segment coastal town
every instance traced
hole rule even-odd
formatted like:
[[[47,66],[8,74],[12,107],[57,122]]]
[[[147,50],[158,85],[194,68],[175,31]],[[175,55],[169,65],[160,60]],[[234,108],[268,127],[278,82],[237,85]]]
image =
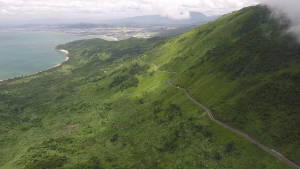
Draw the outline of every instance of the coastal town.
[[[132,37],[141,38],[149,38],[153,37],[159,33],[161,32],[158,30],[163,30],[176,29],[172,27],[160,27],[142,28],[136,27],[138,28],[130,27],[120,27],[98,28],[72,28],[59,26],[32,25],[33,26],[28,26],[8,28],[2,28],[0,29],[0,33],[49,33],[70,34],[75,34],[79,36],[98,36],[98,37],[106,40],[115,41],[128,39]]]
[[[97,38],[103,39],[109,41],[118,41],[128,39],[133,37],[138,38],[149,38],[153,37],[166,30],[176,29],[175,27],[165,26],[155,26],[133,27],[119,27],[111,26],[105,27],[87,28],[83,28],[91,25],[87,24],[77,24],[76,26],[72,25],[73,26],[67,25],[63,26],[59,25],[40,25],[30,24],[26,25],[14,27],[0,28],[0,33],[43,33],[66,34],[74,34],[78,36],[91,36]],[[25,77],[37,74],[42,72],[46,70],[38,72],[20,76]],[[19,78],[21,77],[13,77],[15,78],[4,79],[0,79],[0,83],[12,79]],[[64,50],[59,51],[66,53],[66,62],[69,58],[68,55],[68,51]],[[51,69],[60,66],[62,63],[54,66],[48,69],[47,70]]]
[[[128,39],[133,37],[138,38],[150,38],[155,36],[161,32],[157,30],[168,30],[176,28],[164,26],[160,27],[161,26],[153,27],[111,27],[83,28],[81,24],[75,26],[75,29],[68,26],[54,25],[32,25],[26,25],[14,27],[4,28],[0,28],[0,33],[43,33],[66,34],[74,34],[78,36],[91,36],[97,38],[103,39],[109,41],[116,41]],[[37,74],[42,72],[47,70],[37,72],[20,76],[25,77]],[[15,78],[4,79],[0,79],[0,83],[6,81],[21,77],[13,77]],[[64,50],[59,51],[66,53],[66,62],[69,58],[68,55],[68,51]],[[57,67],[61,65],[62,63],[59,64],[47,69],[48,70]]]

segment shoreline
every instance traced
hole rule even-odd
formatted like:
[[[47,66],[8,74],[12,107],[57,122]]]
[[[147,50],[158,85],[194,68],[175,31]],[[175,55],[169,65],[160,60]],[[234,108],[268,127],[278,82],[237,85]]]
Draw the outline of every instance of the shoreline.
[[[11,78],[0,80],[0,83],[10,80],[13,80],[18,78],[22,78],[38,74],[39,73],[45,72],[46,71],[57,67],[61,65],[63,64],[61,63],[63,63],[69,60],[69,55],[68,57],[69,52],[66,50],[60,49],[62,50],[57,50],[66,54],[66,56],[65,54],[66,58],[64,62],[63,60],[63,62],[56,65],[52,67],[45,70],[40,71],[33,73],[17,77]]]
[[[69,55],[68,57],[69,52],[66,50],[60,49],[62,50],[58,50],[66,54],[66,58],[64,62],[68,61],[69,59]],[[63,63],[62,61],[61,65]]]
[[[111,36],[101,35],[82,35],[85,36],[93,37],[101,39],[108,41],[120,41],[116,38]]]

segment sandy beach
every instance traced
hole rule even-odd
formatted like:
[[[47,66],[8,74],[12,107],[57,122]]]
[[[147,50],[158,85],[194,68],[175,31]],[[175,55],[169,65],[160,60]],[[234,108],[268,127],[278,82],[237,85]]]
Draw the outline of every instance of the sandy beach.
[[[70,53],[66,50],[58,50],[65,53],[68,55]]]
[[[62,50],[64,49],[60,50],[58,50],[65,53],[66,54],[66,58],[65,61],[68,61],[69,57],[68,56],[69,52],[66,50]],[[58,66],[59,66],[59,65],[58,64]]]
[[[33,75],[37,75],[35,74],[42,73],[43,72],[59,66],[63,63],[63,62],[50,68],[45,70],[30,74],[22,76],[20,77],[27,77]],[[69,55],[68,57],[69,52],[66,50],[58,50],[66,54],[66,58],[64,62],[68,61],[69,59]],[[0,83],[8,80],[12,80],[16,78],[8,78],[10,79],[6,79],[0,80]]]

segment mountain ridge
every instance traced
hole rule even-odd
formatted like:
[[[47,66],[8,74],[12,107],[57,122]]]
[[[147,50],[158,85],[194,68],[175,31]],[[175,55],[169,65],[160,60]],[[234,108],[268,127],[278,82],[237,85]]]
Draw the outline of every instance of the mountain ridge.
[[[257,97],[264,98],[267,96],[259,96],[264,92],[274,93],[268,90],[274,85],[273,90],[284,90],[278,86],[285,86],[296,93],[297,89],[296,85],[298,74],[293,75],[290,69],[297,70],[295,64],[299,58],[299,53],[297,39],[291,34],[284,33],[288,26],[288,22],[285,24],[280,24],[274,19],[269,19],[270,11],[266,10],[258,6],[255,14],[252,8],[247,8],[235,13],[238,13],[236,18],[241,18],[238,22],[243,24],[240,25],[234,24],[229,28],[230,22],[233,18],[227,21],[228,26],[226,30],[214,23],[221,22],[220,18],[219,20],[201,27],[206,27],[206,31],[200,29],[196,29],[189,31],[190,37],[195,37],[195,39],[204,34],[222,35],[226,36],[213,36],[202,40],[202,51],[193,53],[186,50],[167,50],[174,52],[169,52],[163,56],[156,58],[154,57],[148,61],[159,63],[158,66],[168,71],[179,70],[183,72],[186,71],[185,75],[179,74],[178,80],[175,80],[175,84],[187,88],[191,87],[192,93],[202,93],[206,96],[197,95],[196,98],[212,107],[215,112],[216,118],[228,124],[241,129],[241,126],[248,126],[241,131],[246,131],[252,135],[259,137],[259,133],[253,131],[252,126],[262,134],[263,132],[258,126],[263,122],[253,118],[261,116],[253,112],[254,101]],[[288,122],[290,119],[288,111],[286,115],[280,114],[281,118],[286,117],[286,122],[281,121],[281,127],[277,126],[275,130],[281,130],[282,136],[279,136],[277,131],[273,131],[273,136],[263,136],[264,138],[257,139],[266,144],[266,140],[272,141],[272,137],[277,137],[278,141],[282,138],[279,144],[272,144],[278,146],[283,144],[288,147],[287,142],[292,143],[293,148],[288,150],[296,151],[298,133],[296,125],[296,119],[298,119],[297,101],[296,96],[293,94],[290,96],[281,97],[290,110],[290,105],[294,106],[293,110],[294,122]],[[244,85],[253,88],[255,82],[262,85],[257,91],[250,91],[246,88],[239,94],[235,93],[236,97],[247,98],[241,102],[229,95],[230,91],[238,90],[228,86],[232,85],[242,89]],[[189,50],[195,51],[194,43],[197,40],[188,40],[185,33],[177,38],[178,41],[174,48],[181,49],[177,46],[190,44]],[[222,114],[227,111],[227,116],[230,109],[235,110],[240,110],[240,112],[248,112],[252,110],[249,114],[241,117],[237,111],[235,117],[231,119]],[[285,72],[286,76],[294,78],[293,84],[284,84],[278,79],[281,75],[280,71]],[[272,80],[267,85],[260,81],[264,73],[270,74],[274,73]],[[271,107],[274,112],[280,104],[276,99],[270,103],[262,101]],[[262,111],[261,113],[266,115],[263,119],[267,117],[279,116],[269,110],[265,114],[262,107],[256,110]],[[218,78],[217,82],[225,86],[212,85],[214,80],[208,78],[217,72],[220,74],[212,77]],[[220,100],[222,98],[233,99],[230,101],[217,101],[212,98],[214,94],[218,95]],[[283,127],[287,129],[289,125],[293,125],[294,133],[287,136],[285,132],[291,133],[293,131],[288,130],[284,132]],[[233,32],[233,38],[229,38],[221,32],[228,32],[228,28]],[[195,55],[204,55],[203,59],[195,60],[191,59]],[[235,108],[229,108],[233,101],[240,102]],[[208,48],[208,44],[217,43],[214,48]],[[241,105],[248,105],[248,110],[240,107]],[[247,80],[250,75],[252,71],[253,80]],[[242,19],[244,14],[248,16],[246,21]],[[198,76],[203,77],[198,81],[194,78]],[[250,126],[244,125],[248,123],[257,123]],[[187,69],[189,67],[187,64],[195,64],[191,68]],[[213,93],[208,97],[208,91]],[[246,121],[251,117],[251,122]],[[254,18],[260,18],[256,22]],[[215,103],[208,104],[213,100]],[[277,79],[276,84],[273,78]],[[201,72],[197,66],[201,67]],[[251,99],[246,97],[251,95]],[[225,15],[223,18],[231,15]],[[269,128],[265,126],[266,131]],[[202,90],[198,86],[202,86]],[[244,122],[240,122],[242,118]],[[278,74],[273,72],[278,71]],[[235,120],[238,123],[234,124]],[[287,141],[289,136],[290,141]],[[211,90],[204,90],[207,88]],[[267,124],[271,123],[270,120]],[[223,103],[223,106],[219,106]],[[180,65],[181,67],[175,66]]]
[[[285,156],[290,160],[299,165],[299,134],[297,120],[299,116],[297,105],[299,91],[297,86],[299,79],[299,45],[294,37],[283,33],[289,24],[278,24],[276,20],[270,18],[270,12],[266,7],[255,6],[225,15],[215,21],[195,28],[183,34],[167,38],[138,39],[132,38],[124,41],[112,42],[97,39],[73,42],[57,46],[57,49],[68,49],[70,59],[59,67],[33,76],[2,82],[0,93],[0,140],[3,146],[0,152],[0,168],[41,168],[46,166],[50,168],[122,168],[176,168],[180,167],[195,168],[292,168],[244,138],[212,121],[204,110],[199,108],[195,103],[187,98],[184,92],[170,86],[167,80],[171,78],[172,84],[185,88],[193,98],[207,106],[217,119],[242,131]],[[158,72],[147,63],[143,63],[138,59],[157,64],[157,71],[176,72],[179,74]]]
[[[102,22],[113,23],[133,22],[134,22],[142,24],[161,25],[170,25],[189,24],[194,24],[194,23],[207,21],[208,22],[216,19],[220,16],[216,16],[208,17],[205,15],[199,12],[191,12],[190,15],[190,19],[175,20],[167,17],[163,17],[159,15],[151,15],[139,16],[128,18],[121,19],[117,20],[110,20],[104,21]]]

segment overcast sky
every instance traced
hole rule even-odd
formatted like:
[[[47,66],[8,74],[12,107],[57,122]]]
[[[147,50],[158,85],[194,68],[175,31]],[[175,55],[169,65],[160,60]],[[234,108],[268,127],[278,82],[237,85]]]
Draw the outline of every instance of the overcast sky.
[[[56,18],[65,19],[88,18],[100,20],[112,19],[153,14],[158,14],[175,19],[183,19],[188,18],[191,11],[201,12],[208,16],[213,15],[222,15],[240,9],[244,7],[258,4],[256,0],[0,0],[0,22],[4,23],[8,21],[23,22],[21,21],[36,19]]]

